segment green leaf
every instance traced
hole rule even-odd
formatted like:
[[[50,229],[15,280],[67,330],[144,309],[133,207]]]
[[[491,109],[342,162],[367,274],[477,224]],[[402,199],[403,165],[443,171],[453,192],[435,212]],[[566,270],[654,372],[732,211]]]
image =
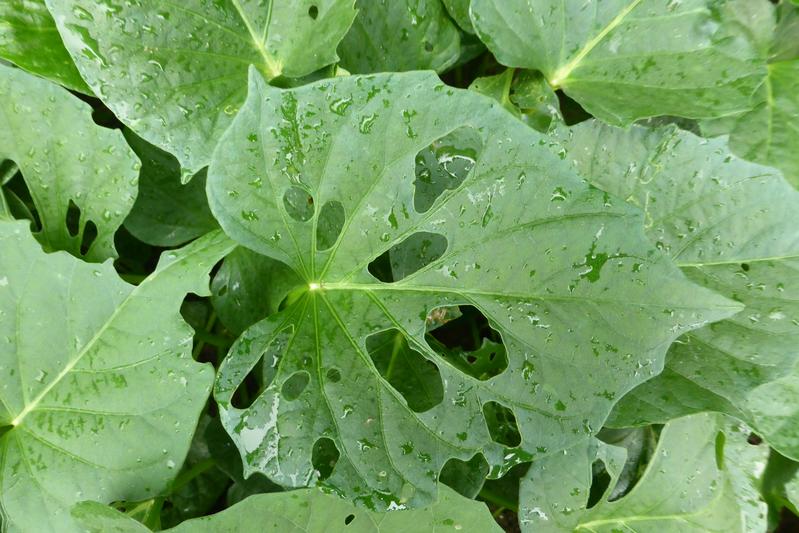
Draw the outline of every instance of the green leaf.
[[[706,135],[730,134],[730,148],[741,156],[750,160],[775,167],[783,171],[786,177],[795,187],[799,186],[799,109],[799,50],[799,8],[783,2],[777,9],[778,23],[773,33],[774,39],[770,49],[768,68],[754,97],[752,109],[736,116],[704,121],[701,128]]]
[[[233,245],[218,231],[181,250],[164,254],[155,272],[136,288],[119,279],[109,261],[101,265],[86,264],[64,253],[44,254],[22,222],[1,222],[0,227],[0,317],[0,365],[9,375],[0,394],[0,501],[9,529],[31,531],[75,531],[77,526],[69,520],[69,509],[75,502],[86,499],[105,501],[147,499],[164,488],[184,459],[191,439],[191,428],[195,424],[211,386],[213,369],[191,360],[192,331],[179,316],[179,307],[186,293],[207,294],[208,271]]]
[[[92,93],[79,74],[59,35],[52,17],[48,11],[43,0],[4,0],[0,5],[0,57],[7,60],[28,71],[61,84],[70,89],[87,94]]]
[[[0,94],[5,95],[0,102],[0,159],[11,159],[19,166],[41,221],[41,231],[36,235],[47,251],[64,250],[90,261],[100,261],[115,256],[114,235],[133,205],[137,192],[137,179],[140,162],[128,146],[120,132],[100,127],[93,122],[90,107],[61,87],[25,73],[18,69],[0,65]],[[67,226],[71,203],[81,211],[75,229]],[[85,232],[90,221],[96,229],[96,237],[86,250]]]
[[[461,29],[474,35],[475,31],[470,18],[469,15],[470,0],[442,0],[442,2],[446,8],[449,14],[457,23]]]
[[[267,256],[262,255],[242,247],[239,247],[226,257],[221,267],[212,280],[212,304],[222,323],[232,332],[237,335],[264,317],[277,312],[280,304],[293,289],[302,284],[295,272],[284,264]]]
[[[516,71],[516,69],[507,69],[503,73],[492,76],[477,78],[468,88],[498,101],[513,114],[535,129],[542,132],[548,131],[553,121],[561,121],[557,96],[540,73],[531,71]]]
[[[796,232],[799,194],[773,169],[733,157],[723,139],[705,140],[672,126],[651,130],[639,127],[623,130],[591,122],[578,125],[564,136],[564,148],[580,173],[596,186],[645,210],[644,228],[649,238],[668,254],[692,281],[746,305],[740,314],[684,335],[670,348],[664,373],[633,390],[617,407],[612,424],[618,426],[666,421],[673,417],[704,410],[716,410],[742,418],[760,432],[768,442],[789,455],[799,454],[799,433],[787,422],[767,419],[792,408],[792,416],[799,415],[791,403],[775,394],[763,397],[761,386],[789,375],[799,358],[799,303],[799,282],[795,273],[799,267],[799,237]],[[797,387],[789,397],[799,399]]]
[[[352,73],[364,73],[431,69],[439,72],[445,70],[457,61],[460,51],[460,39],[457,27],[448,16],[440,0],[359,0],[357,4],[358,14],[349,32],[339,46],[342,66]]]
[[[674,420],[663,429],[657,448],[643,476],[629,493],[614,501],[607,500],[616,483],[626,454],[624,449],[608,445],[592,439],[559,454],[534,462],[521,484],[519,518],[522,530],[539,533],[573,531],[616,532],[717,532],[721,533],[765,531],[765,506],[759,499],[751,479],[745,490],[740,484],[741,468],[753,468],[758,461],[765,461],[765,449],[757,455],[740,447],[746,446],[746,436],[734,429],[726,428],[721,416],[701,414]],[[602,462],[610,475],[610,483],[598,502],[591,507],[587,507],[592,477],[592,466],[596,460]],[[758,511],[754,514],[748,514],[753,508]]]
[[[125,227],[133,236],[150,245],[166,247],[179,246],[219,227],[209,209],[205,193],[205,172],[203,171],[188,184],[181,184],[179,163],[173,156],[146,142],[127,128],[124,132],[127,142],[143,162],[139,177],[139,193],[133,208],[124,222]]]
[[[767,11],[768,3],[745,0],[611,0],[589,4],[556,0],[473,0],[471,7],[473,21],[480,37],[501,63],[507,66],[541,70],[553,88],[560,88],[595,116],[613,124],[628,124],[639,118],[664,115],[704,118],[744,111],[750,107],[750,99],[766,69],[750,28],[735,18],[734,14],[743,9]]]
[[[253,496],[217,514],[187,521],[166,531],[173,533],[236,533],[250,531],[285,533],[324,533],[330,531],[345,531],[355,533],[397,533],[409,531],[423,531],[471,533],[502,532],[483,503],[464,498],[446,487],[441,487],[439,500],[424,509],[378,514],[355,506],[335,496],[311,489]],[[90,533],[105,533],[112,530],[121,533],[136,533],[149,530],[137,522],[106,506],[93,502],[83,502],[73,508],[73,514]]]
[[[290,2],[239,0],[216,2],[205,0],[162,1],[158,0],[115,4],[112,8],[92,0],[46,0],[71,55],[86,82],[120,120],[149,142],[176,156],[183,170],[185,180],[209,163],[210,154],[245,98],[248,65],[252,64],[270,79],[280,75],[294,77],[303,76],[337,60],[335,49],[355,17],[354,0],[294,0]]]
[[[689,283],[635,228],[642,226],[639,212],[587,186],[556,156],[548,152],[544,138],[480,95],[445,87],[432,72],[338,78],[288,91],[273,90],[253,71],[248,100],[216,150],[208,176],[209,205],[225,231],[241,244],[290,265],[307,287],[290,306],[251,327],[236,343],[221,367],[215,391],[222,421],[241,451],[246,473],[262,472],[281,485],[302,486],[317,481],[312,455],[315,441],[328,438],[341,454],[326,484],[370,506],[421,505],[432,500],[437,474],[450,457],[466,461],[483,452],[495,476],[519,461],[567,447],[599,429],[613,403],[631,387],[659,372],[666,347],[682,332],[736,312],[739,306]],[[495,378],[482,380],[460,371],[425,341],[426,317],[441,307],[469,304],[479,309],[504,341],[509,366]],[[369,351],[370,338],[387,330],[397,331],[426,364],[418,369],[441,376],[440,404],[418,413],[379,370]],[[420,212],[414,201],[418,155],[445,138],[479,144],[472,164],[458,167],[463,174]],[[395,283],[380,282],[369,273],[369,263],[387,251],[422,235],[448,242],[442,254]],[[482,409],[509,408],[523,438],[520,450],[492,442]],[[248,408],[231,405],[234,391],[262,357],[274,377]]]

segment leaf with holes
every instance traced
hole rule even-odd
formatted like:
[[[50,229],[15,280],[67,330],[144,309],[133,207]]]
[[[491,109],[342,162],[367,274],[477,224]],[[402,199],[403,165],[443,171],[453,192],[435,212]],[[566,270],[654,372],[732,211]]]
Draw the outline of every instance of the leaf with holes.
[[[246,97],[247,66],[253,64],[268,78],[302,76],[336,61],[335,47],[345,34],[355,15],[354,0],[294,0],[290,1],[234,0],[222,2],[207,0],[147,0],[136,2],[80,0],[45,0],[69,51],[85,81],[122,122],[151,143],[176,156],[180,163],[185,181],[208,163],[211,151]]]
[[[757,493],[757,480],[746,475],[766,459],[767,447],[749,451],[746,441],[747,434],[718,415],[700,414],[674,420],[665,426],[653,456],[641,478],[633,488],[623,496],[609,500],[620,475],[626,453],[624,449],[591,438],[561,454],[534,462],[520,486],[520,523],[522,531],[540,533],[571,531],[613,532],[626,531],[633,533],[655,531],[670,533],[724,533],[765,531],[765,506]],[[592,484],[592,467],[598,461],[609,478],[607,487],[599,487],[597,502]]]
[[[457,27],[448,16],[440,0],[362,0],[356,3],[359,12],[351,29],[340,45],[339,50],[344,68],[353,73],[362,73],[430,69],[442,72],[457,61],[460,51],[460,39]]]
[[[748,0],[613,0],[589,2],[554,0],[472,0],[472,18],[478,34],[501,63],[507,66],[541,70],[553,88],[560,88],[596,117],[615,124],[626,124],[640,118],[662,115],[707,118],[749,110],[750,100],[765,72],[765,65],[749,27],[732,15],[743,10],[768,10],[767,3]]]
[[[79,74],[56,29],[54,20],[48,11],[44,0],[4,0],[0,5],[0,57],[9,61],[30,72],[61,84],[70,89],[87,94],[92,93]]]
[[[666,347],[681,333],[735,313],[741,307],[692,284],[634,228],[642,225],[639,212],[583,183],[547,146],[542,136],[511,117],[494,102],[473,92],[446,88],[432,72],[338,78],[287,91],[272,90],[253,69],[248,99],[214,154],[207,181],[210,207],[226,232],[243,245],[288,264],[306,284],[290,306],[247,329],[221,365],[215,391],[222,421],[240,449],[246,472],[262,472],[285,486],[305,486],[319,481],[319,456],[338,458],[323,484],[370,507],[419,506],[433,500],[438,472],[450,458],[469,461],[476,453],[484,454],[495,476],[523,459],[554,453],[598,431],[614,401],[630,388],[660,371]],[[451,359],[426,342],[427,319],[452,306],[473,307],[481,313],[504,344],[506,367],[473,376],[468,365]],[[405,397],[386,374],[393,363],[373,348],[387,331],[398,332],[409,348],[395,351],[413,359],[395,363],[417,371],[427,394]],[[408,245],[423,259],[400,280],[384,281],[371,274],[370,262]],[[251,370],[265,375],[265,389],[250,402],[236,402],[233,395]],[[491,434],[485,418],[501,420],[518,434],[517,446]],[[435,180],[418,161],[432,153],[449,175]]]
[[[192,432],[179,429],[195,425],[212,383],[212,369],[191,359],[192,330],[179,316],[179,306],[188,291],[207,295],[209,269],[234,246],[221,232],[212,233],[181,250],[164,254],[155,272],[139,286],[128,285],[117,276],[109,262],[101,265],[86,264],[64,253],[44,254],[22,222],[0,222],[0,364],[6,376],[0,396],[0,499],[5,527],[14,531],[78,531],[77,526],[69,520],[69,508],[80,499],[107,501],[147,499],[162,491],[187,454]]]
[[[187,521],[166,531],[173,533],[234,533],[252,531],[291,533],[324,533],[332,531],[346,531],[350,533],[368,533],[418,531],[434,531],[438,533],[489,533],[502,531],[494,521],[484,504],[466,499],[446,487],[441,487],[439,499],[427,508],[380,514],[368,511],[328,494],[312,489],[273,494],[255,495],[217,514]],[[90,533],[104,533],[110,530],[133,533],[150,531],[137,522],[108,507],[92,502],[84,502],[73,508],[73,514]]]
[[[600,188],[645,209],[643,227],[652,242],[669,254],[691,280],[747,306],[738,315],[684,335],[670,348],[664,373],[633,390],[615,409],[614,426],[668,421],[672,417],[704,410],[721,411],[746,420],[781,452],[799,458],[799,438],[794,425],[779,420],[789,408],[796,417],[795,403],[787,398],[799,399],[795,386],[781,386],[782,394],[767,394],[763,387],[777,387],[778,380],[798,381],[793,369],[799,358],[799,304],[799,285],[796,274],[799,264],[799,238],[797,234],[799,195],[774,169],[741,160],[731,154],[724,140],[705,140],[672,126],[653,130],[637,127],[625,131],[590,121],[563,133],[564,146],[579,172]]]
[[[0,159],[11,159],[19,166],[36,209],[40,226],[37,236],[47,250],[64,250],[91,261],[100,261],[115,256],[114,235],[133,205],[136,198],[139,160],[126,143],[120,132],[103,128],[93,123],[90,107],[62,88],[17,69],[0,65],[0,119]]]

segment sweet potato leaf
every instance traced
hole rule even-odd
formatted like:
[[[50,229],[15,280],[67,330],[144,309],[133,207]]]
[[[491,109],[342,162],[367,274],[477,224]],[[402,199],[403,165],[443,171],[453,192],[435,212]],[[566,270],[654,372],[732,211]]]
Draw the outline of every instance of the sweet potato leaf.
[[[78,531],[77,526],[69,520],[69,508],[82,499],[96,499],[106,502],[150,498],[164,488],[185,457],[193,432],[181,429],[194,426],[212,383],[212,370],[190,359],[192,332],[177,312],[187,292],[207,294],[209,269],[234,245],[218,231],[181,250],[164,254],[155,272],[139,286],[132,286],[118,278],[109,261],[101,265],[86,264],[64,253],[45,254],[22,222],[0,222],[0,346],[0,365],[8,376],[0,393],[0,501],[6,528],[27,531]]]
[[[361,0],[356,3],[358,14],[349,32],[339,46],[342,66],[352,73],[363,73],[431,69],[441,72],[456,62],[460,52],[460,39],[458,29],[448,16],[440,0]]]
[[[617,125],[626,124],[640,118],[661,115],[706,118],[748,110],[751,96],[757,88],[766,68],[751,28],[736,17],[737,11],[768,11],[768,3],[746,0],[613,0],[587,3],[556,0],[473,0],[471,6],[472,18],[478,34],[501,63],[507,66],[540,70],[554,88],[560,88],[596,117]]]
[[[792,425],[767,419],[786,409],[780,405],[787,398],[799,399],[796,391],[780,399],[777,394],[763,396],[760,386],[781,379],[790,379],[794,365],[799,361],[799,317],[797,273],[799,266],[799,236],[796,232],[799,195],[775,169],[741,160],[730,153],[724,139],[706,140],[672,126],[653,130],[637,127],[625,131],[593,122],[578,125],[565,135],[564,147],[580,172],[598,187],[645,209],[644,230],[653,242],[672,257],[691,280],[747,306],[738,315],[684,335],[670,348],[664,373],[633,390],[616,408],[613,425],[624,425],[667,421],[675,416],[705,410],[716,410],[743,418],[784,454],[799,455],[799,440]],[[794,414],[794,401],[786,403]],[[792,387],[782,388],[784,394]]]
[[[137,192],[137,184],[140,162],[119,132],[100,127],[93,122],[90,107],[61,87],[14,68],[0,65],[0,155],[0,159],[11,159],[18,165],[34,203],[41,226],[37,236],[47,251],[64,250],[90,261],[100,261],[115,256],[114,235],[133,205]],[[86,229],[90,222],[96,229],[96,238],[89,244]],[[71,203],[77,209],[75,226],[70,229],[69,222]]]
[[[126,128],[124,132],[126,140],[141,160],[142,165],[139,177],[139,191],[135,204],[124,222],[125,228],[138,239],[150,245],[167,247],[178,246],[218,228],[217,224],[210,211],[205,193],[205,172],[203,171],[188,184],[182,184],[180,179],[181,173],[178,161],[171,155],[150,144]]]
[[[46,0],[69,52],[86,82],[123,123],[145,139],[178,157],[185,181],[207,164],[211,151],[246,97],[247,65],[254,64],[268,79],[279,76],[300,77],[336,61],[335,48],[348,29],[355,15],[354,0],[305,0],[279,1],[233,0],[223,2],[204,0],[122,2],[118,0]]]
[[[240,449],[246,472],[262,472],[285,486],[312,485],[319,477],[312,464],[312,450],[318,438],[330,439],[341,455],[325,484],[369,506],[422,505],[432,500],[437,476],[444,463],[454,457],[465,461],[483,452],[495,476],[521,460],[562,449],[598,431],[612,404],[628,389],[659,372],[666,347],[682,332],[734,313],[741,307],[689,283],[635,228],[643,225],[639,212],[591,188],[573,175],[567,164],[547,150],[545,138],[508,115],[496,103],[472,92],[446,88],[430,73],[337,78],[288,91],[272,90],[254,70],[247,101],[215,152],[208,176],[209,204],[224,230],[241,244],[290,265],[307,287],[294,303],[245,331],[221,366],[214,392],[222,421]],[[499,375],[483,381],[457,369],[425,341],[426,317],[439,307],[475,305],[502,336],[509,365]],[[369,351],[370,338],[387,330],[398,330],[422,362],[418,370],[440,375],[441,391],[437,405],[415,409],[378,369]],[[446,247],[397,282],[381,282],[370,274],[368,263],[411,239],[446,241]],[[419,190],[416,157],[437,144],[450,145],[450,156],[440,162],[459,175],[420,211],[413,197]],[[506,409],[518,427],[523,442],[518,449],[491,441],[483,409]],[[234,407],[231,398],[245,376],[262,358],[272,379],[249,407]]]
[[[457,23],[461,29],[471,34],[475,33],[469,14],[470,0],[441,0],[450,15]]]
[[[570,531],[614,532],[619,531],[640,532],[657,531],[668,532],[727,533],[765,530],[765,505],[758,498],[755,479],[746,478],[746,472],[764,464],[766,450],[747,450],[746,436],[733,426],[726,425],[720,415],[699,414],[670,421],[664,428],[652,459],[642,477],[630,492],[615,501],[607,500],[618,479],[626,454],[623,448],[608,445],[595,439],[589,440],[562,453],[534,462],[521,484],[520,497],[520,523],[523,531],[540,533]],[[597,502],[588,507],[592,478],[592,464],[600,461],[610,477],[610,482]]]
[[[92,93],[81,77],[63,43],[53,20],[43,0],[4,0],[0,5],[0,57],[9,61],[30,72],[61,84],[70,89],[87,94]]]
[[[776,9],[776,26],[769,34],[773,39],[766,50],[768,57],[768,66],[754,99],[752,109],[738,115],[703,121],[702,130],[707,135],[730,134],[730,148],[742,157],[781,169],[787,178],[795,187],[799,186],[799,106],[799,7],[783,2]]]
[[[236,533],[255,530],[272,533],[324,533],[332,531],[345,531],[355,533],[397,533],[407,531],[427,531],[461,533],[488,533],[501,531],[484,504],[466,499],[446,487],[441,487],[438,500],[426,508],[381,514],[368,511],[313,488],[283,493],[255,495],[217,514],[187,521],[166,531],[173,533]],[[106,506],[93,502],[85,502],[74,506],[73,514],[90,533],[104,533],[110,530],[126,533],[139,533],[150,531],[137,522]]]

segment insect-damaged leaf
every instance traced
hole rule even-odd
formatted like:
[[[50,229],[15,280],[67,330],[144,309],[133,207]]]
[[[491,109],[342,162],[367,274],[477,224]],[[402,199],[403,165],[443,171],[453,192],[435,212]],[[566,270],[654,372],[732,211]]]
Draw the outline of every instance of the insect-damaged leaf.
[[[340,455],[326,484],[371,506],[420,505],[432,499],[439,470],[452,456],[465,461],[482,451],[496,475],[520,460],[561,449],[598,430],[612,404],[624,391],[660,371],[664,350],[681,332],[738,311],[739,306],[691,284],[633,227],[641,225],[640,213],[584,184],[559,158],[549,153],[542,136],[511,117],[495,103],[472,92],[446,88],[431,72],[339,78],[288,91],[272,90],[253,70],[248,100],[215,152],[208,176],[209,204],[226,232],[245,246],[285,262],[307,283],[307,290],[291,306],[246,330],[221,366],[215,392],[223,422],[240,449],[248,472],[260,471],[283,485],[302,486],[316,481],[311,454],[317,438],[331,439]],[[438,308],[468,304],[480,310],[503,339],[508,361],[506,370],[488,379],[475,378],[451,365],[425,342],[426,316]],[[373,364],[367,346],[372,335],[391,329],[401,332],[412,349],[434,366],[441,378],[441,403],[422,412],[414,411]],[[446,248],[398,282],[380,282],[369,273],[369,263],[389,249],[418,236],[435,235],[447,242]],[[444,138],[469,140],[466,149],[454,145],[440,163],[460,174],[419,212],[414,202],[418,154]],[[509,449],[492,441],[482,412],[487,407],[508,409],[522,436],[521,449]],[[243,378],[262,357],[272,380],[248,408],[235,408],[230,401]]]
[[[69,507],[83,499],[136,501],[156,496],[176,473],[188,449],[192,432],[212,383],[212,369],[191,360],[192,330],[179,315],[179,306],[188,291],[207,295],[208,271],[234,245],[218,231],[178,251],[165,253],[154,273],[135,288],[119,279],[109,262],[99,265],[84,263],[62,252],[46,255],[22,222],[0,222],[0,369],[4,375],[0,399],[0,500],[5,528],[23,531],[76,531],[78,526],[69,520]]]
[[[670,348],[664,373],[633,390],[616,408],[613,425],[664,422],[673,417],[703,410],[716,410],[743,418],[784,454],[799,457],[799,435],[793,422],[799,417],[793,399],[799,399],[799,378],[793,369],[799,358],[799,285],[796,274],[799,264],[799,218],[796,214],[799,195],[776,170],[733,157],[723,139],[706,140],[672,126],[653,130],[640,127],[623,130],[593,122],[580,124],[562,135],[563,147],[579,172],[598,187],[644,209],[643,227],[650,239],[669,255],[691,280],[747,306],[734,317],[686,334]]]
[[[472,19],[480,37],[503,65],[541,70],[553,87],[562,89],[596,117],[615,124],[629,123],[639,118],[661,115],[706,118],[750,109],[750,99],[765,71],[765,64],[747,25],[733,16],[754,4],[767,11],[769,5],[748,0],[609,0],[601,1],[523,0],[472,0]]]
[[[0,159],[11,159],[18,165],[34,203],[42,227],[37,236],[47,250],[64,250],[91,261],[100,261],[115,256],[114,235],[133,205],[137,192],[137,182],[140,162],[119,132],[100,127],[92,121],[90,107],[61,87],[14,68],[0,65],[0,154]],[[89,243],[87,228],[93,224],[97,237]],[[73,214],[77,219],[74,227],[70,227],[70,218]],[[79,213],[71,212],[71,204],[78,209]]]
[[[233,0],[221,2],[210,0],[185,0],[177,1],[145,0],[136,2],[80,0],[46,0],[71,55],[86,82],[123,123],[145,139],[179,158],[185,181],[208,163],[211,152],[246,96],[247,67],[252,64],[271,79],[278,76],[300,77],[336,61],[336,46],[348,29],[355,15],[354,0],[295,0],[289,1]]]
[[[595,439],[590,439],[562,453],[534,462],[520,485],[520,519],[521,531],[540,533],[577,531],[641,533],[655,531],[670,533],[745,533],[765,530],[765,504],[759,500],[756,478],[751,473],[766,460],[767,446],[756,448],[746,443],[748,434],[719,415],[700,414],[673,420],[665,426],[653,456],[642,476],[628,493],[619,498],[609,501],[622,469],[626,454],[624,448],[609,445]],[[593,500],[592,481],[592,466],[598,462],[610,478],[606,489],[598,494],[599,500],[589,506],[589,498]]]

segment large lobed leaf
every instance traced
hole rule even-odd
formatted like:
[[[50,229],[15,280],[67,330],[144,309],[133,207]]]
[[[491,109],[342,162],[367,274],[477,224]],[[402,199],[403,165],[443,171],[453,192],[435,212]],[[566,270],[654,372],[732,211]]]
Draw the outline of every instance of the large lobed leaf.
[[[336,61],[336,46],[348,29],[355,15],[354,0],[233,0],[221,2],[212,0],[145,0],[140,2],[79,0],[46,0],[67,48],[86,82],[123,123],[147,140],[178,157],[186,179],[208,164],[210,154],[246,96],[247,67],[252,63],[269,78],[280,76],[299,77]]]
[[[540,70],[554,88],[561,88],[593,115],[613,124],[625,124],[641,118],[662,114],[705,119],[750,109],[750,99],[765,71],[765,65],[747,22],[736,16],[742,11],[751,17],[769,9],[767,3],[747,0],[614,0],[594,1],[530,0],[472,0],[471,14],[477,33],[501,63],[507,66]]]
[[[37,236],[47,250],[64,250],[90,261],[99,261],[116,256],[113,236],[133,206],[137,193],[137,184],[140,161],[126,143],[121,133],[101,127],[93,122],[90,107],[63,88],[14,68],[0,65],[0,155],[0,159],[11,159],[19,166],[37,211],[41,226]],[[81,211],[73,232],[67,224],[71,202]],[[89,247],[83,246],[87,225],[91,222],[96,230],[96,237]]]
[[[633,390],[617,407],[612,424],[621,425],[664,422],[673,417],[704,410],[716,410],[742,418],[760,432],[772,446],[793,457],[799,456],[799,437],[794,422],[799,416],[795,406],[799,396],[799,377],[793,370],[799,358],[799,284],[796,273],[799,268],[799,238],[797,234],[799,195],[775,169],[744,161],[731,154],[724,139],[705,140],[673,127],[650,130],[640,127],[624,130],[591,122],[578,125],[563,136],[563,145],[579,172],[599,187],[645,209],[644,229],[650,239],[669,255],[691,280],[747,306],[735,316],[684,335],[670,348],[664,373]]]
[[[431,73],[339,78],[288,91],[272,90],[253,70],[248,100],[215,152],[208,176],[209,203],[224,230],[241,244],[288,264],[308,287],[290,306],[246,330],[221,366],[215,392],[222,421],[241,451],[246,472],[262,472],[283,485],[304,486],[318,480],[313,461],[320,450],[335,446],[339,458],[325,484],[369,506],[417,506],[432,499],[439,470],[452,457],[465,460],[483,452],[496,476],[516,462],[558,451],[598,431],[613,403],[627,390],[660,371],[666,347],[683,332],[736,312],[739,306],[691,284],[635,228],[643,225],[638,211],[584,184],[561,159],[548,152],[544,138],[507,114],[497,103],[471,92],[447,88]],[[491,379],[474,377],[425,341],[426,319],[436,308],[468,304],[477,307],[503,337],[508,368]],[[391,386],[369,352],[377,333],[398,332],[408,344],[424,381],[438,383],[434,401],[424,402]],[[418,249],[417,264],[399,282],[381,282],[369,273],[368,264],[387,250]],[[483,412],[509,408],[521,434],[521,446],[513,449],[493,441]],[[234,405],[233,393],[262,356],[267,386],[248,408]],[[431,173],[415,173],[430,156],[450,172],[448,181],[431,196]]]
[[[88,498],[105,502],[151,498],[162,490],[182,463],[188,449],[192,432],[211,386],[213,370],[191,359],[192,331],[179,315],[180,304],[188,292],[207,294],[209,269],[234,246],[221,232],[212,233],[181,250],[164,254],[155,272],[135,288],[119,279],[110,262],[97,265],[82,262],[62,252],[46,255],[22,222],[0,222],[0,368],[5,376],[0,396],[0,501],[5,529],[24,531],[80,531],[68,515],[72,504]]]

